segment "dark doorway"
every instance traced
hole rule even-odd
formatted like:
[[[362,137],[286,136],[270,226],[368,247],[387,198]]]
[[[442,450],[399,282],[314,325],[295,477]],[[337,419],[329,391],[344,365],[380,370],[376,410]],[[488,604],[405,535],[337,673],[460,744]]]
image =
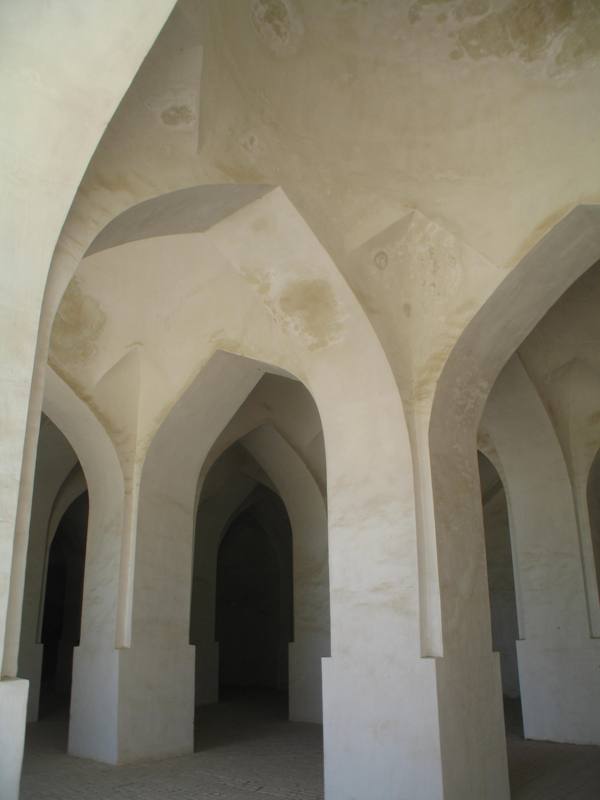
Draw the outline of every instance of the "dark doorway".
[[[293,636],[292,626],[293,610],[291,571],[291,532],[286,518],[286,530],[266,531],[254,509],[250,507],[241,512],[230,525],[221,543],[218,555],[217,570],[216,638],[219,643],[220,661],[220,693],[222,697],[240,690],[268,690],[286,693],[288,685],[288,645]]]
[[[522,736],[523,730],[516,642],[519,637],[515,584],[507,500],[503,483],[496,469],[488,458],[479,451],[478,455],[482,497],[492,637],[493,650],[499,653],[507,734]]]
[[[84,493],[72,503],[62,517],[49,551],[42,629],[43,656],[40,698],[40,718],[62,707],[68,708],[71,688],[73,648],[80,643],[81,615],[88,515],[88,492]]]

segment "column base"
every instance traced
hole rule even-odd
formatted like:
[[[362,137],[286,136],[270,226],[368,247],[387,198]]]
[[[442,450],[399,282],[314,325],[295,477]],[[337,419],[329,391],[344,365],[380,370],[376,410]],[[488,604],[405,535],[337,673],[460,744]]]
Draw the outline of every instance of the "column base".
[[[435,662],[429,659],[397,660],[371,658],[345,659],[323,658],[323,702],[325,793],[327,800],[348,800],[352,798],[366,798],[378,800],[442,800],[443,794],[437,703]]]
[[[5,800],[18,800],[24,747],[28,689],[28,681],[21,679],[2,679],[0,683],[0,799]]]
[[[111,764],[118,764],[119,738],[118,724],[119,682],[119,651],[95,649],[82,644],[74,649],[68,746],[69,754]]]
[[[120,651],[119,710],[119,764],[143,760],[158,759],[194,753],[194,703],[195,647],[188,644],[170,643],[158,644],[140,643],[129,649]]]
[[[40,643],[30,643],[26,644],[22,644],[19,653],[19,667],[18,672],[20,677],[30,682],[29,686],[27,710],[27,722],[37,721],[39,717],[39,705],[43,657],[44,645]]]
[[[600,744],[600,649],[600,639],[589,639],[584,641],[555,644],[537,640],[527,640],[517,641],[517,650],[525,738],[580,744]]]
[[[112,764],[120,764],[149,759],[159,759],[193,752],[194,698],[194,647],[189,645],[146,645],[120,650],[96,650],[83,645],[75,649],[68,750],[70,754]]]
[[[216,703],[219,701],[219,642],[194,643],[196,653],[195,662],[195,706]]]
[[[289,720],[294,721],[322,724],[323,718],[322,660],[329,647],[329,636],[315,634],[302,636],[295,641],[289,644]]]
[[[495,653],[464,649],[460,652],[446,655],[436,660],[437,690],[440,726],[440,738],[443,766],[444,800],[509,800],[510,796],[499,655]]]

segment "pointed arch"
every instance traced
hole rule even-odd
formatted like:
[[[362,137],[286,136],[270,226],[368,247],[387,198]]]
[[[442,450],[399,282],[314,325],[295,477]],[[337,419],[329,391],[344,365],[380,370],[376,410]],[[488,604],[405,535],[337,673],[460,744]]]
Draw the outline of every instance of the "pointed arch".
[[[600,257],[600,206],[579,206],[561,220],[506,277],[465,328],[445,363],[434,395],[429,426],[430,486],[420,490],[432,496],[435,525],[425,532],[436,555],[433,567],[437,572],[439,623],[440,630],[438,673],[442,690],[439,695],[445,782],[450,796],[462,796],[467,790],[464,782],[469,774],[470,792],[476,784],[479,795],[508,797],[508,788],[498,661],[491,653],[489,610],[484,564],[485,558],[481,504],[478,489],[476,447],[477,430],[486,399],[503,366],[531,330],[568,287]],[[480,741],[487,740],[497,756],[490,768],[474,774],[467,767],[478,747],[474,732]],[[479,696],[491,698],[484,704],[469,702],[476,684]],[[464,736],[456,736],[456,730],[464,731]]]
[[[481,519],[475,481],[476,465],[474,440],[487,397],[502,368],[533,327],[574,281],[598,260],[600,253],[600,206],[579,206],[560,221],[525,257],[508,275],[468,325],[447,359],[435,392],[429,427],[429,443],[434,504],[438,571],[442,597],[443,650],[451,646],[451,631],[457,624],[461,599],[452,593],[453,575],[459,563],[471,583],[477,583],[476,571],[481,560]],[[483,616],[465,623],[486,628],[485,610]]]
[[[163,298],[164,264],[174,263],[182,280],[174,283],[184,292],[188,278],[195,287],[169,306],[171,317],[158,346],[163,357],[184,339],[186,346],[169,364],[170,381],[153,365],[156,408],[148,408],[135,466],[142,464],[136,540],[122,566],[127,575],[120,603],[120,701],[129,703],[126,725],[121,729],[120,761],[190,751],[192,703],[164,683],[165,669],[181,670],[178,689],[193,681],[193,653],[185,640],[189,590],[186,557],[193,534],[194,497],[181,504],[177,498],[189,497],[205,453],[204,442],[194,449],[177,427],[220,429],[244,393],[245,370],[219,375],[214,354],[221,350],[300,378],[314,399],[321,418],[328,464],[327,494],[331,596],[331,657],[324,662],[324,705],[327,791],[369,793],[378,781],[382,798],[394,793],[399,785],[423,785],[435,793],[442,779],[427,757],[412,759],[415,741],[427,740],[430,751],[438,752],[438,724],[434,698],[427,702],[410,730],[401,721],[414,712],[416,697],[435,698],[435,663],[422,657],[419,642],[419,578],[411,451],[403,407],[388,360],[366,315],[334,263],[281,189],[273,189],[201,232],[178,233],[128,242],[92,254],[82,263],[80,280],[109,281],[114,269],[130,269],[130,287],[142,269],[146,281],[152,275],[154,295]],[[169,625],[172,639],[157,658],[144,657],[143,650],[152,636],[162,637]],[[140,698],[138,673],[143,667],[157,705],[152,709]],[[208,314],[199,313],[207,296],[198,266],[204,256],[213,302]],[[167,555],[174,568],[168,574],[185,576],[171,593],[163,566]],[[119,354],[101,351],[96,366],[100,375]],[[381,719],[390,720],[375,742],[364,738]],[[383,786],[375,765],[379,758],[392,765]],[[177,456],[176,468],[162,480],[160,453],[168,464]],[[120,296],[118,309],[131,321],[130,306]],[[350,701],[359,685],[364,700],[359,705]],[[185,404],[195,392],[196,412]],[[160,326],[153,324],[144,329],[153,337]],[[174,733],[169,742],[160,737],[164,729]],[[116,308],[110,323],[115,331]],[[404,675],[401,689],[395,676]]]
[[[116,698],[118,691],[118,663],[116,647],[117,608],[119,593],[119,566],[121,559],[125,490],[122,469],[112,441],[92,411],[52,369],[48,366],[44,397],[44,412],[65,435],[71,444],[80,461],[89,491],[89,513],[80,646],[75,649],[69,735],[69,752],[78,755],[98,753],[108,762],[116,760],[118,718],[116,702],[107,702],[107,697]]]
[[[290,647],[290,720],[322,722],[321,659],[330,655],[330,641],[327,512],[320,488],[302,458],[272,424],[263,424],[243,434],[239,442],[260,466],[284,503],[292,529],[295,638]],[[214,616],[214,585],[210,578],[215,573],[218,542],[207,538],[198,519],[196,548],[201,548],[200,559],[204,576],[203,592],[195,600],[205,605],[209,630]],[[228,482],[226,490],[229,494],[241,490],[244,497],[239,504],[219,504],[221,515],[211,519],[210,531],[213,537],[226,529],[231,518],[238,515],[253,488]],[[205,631],[207,658],[212,667],[202,672],[200,695],[211,702],[216,699],[215,676],[217,653],[210,645],[212,638],[210,631]],[[222,453],[213,450],[202,472],[204,477]],[[232,444],[226,440],[225,449]]]

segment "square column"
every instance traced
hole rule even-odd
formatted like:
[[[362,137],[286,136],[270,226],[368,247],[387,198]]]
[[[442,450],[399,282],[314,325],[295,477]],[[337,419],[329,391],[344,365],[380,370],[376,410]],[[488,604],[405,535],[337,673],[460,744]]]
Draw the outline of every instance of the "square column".
[[[372,800],[390,800],[395,797],[413,800],[440,800],[444,799],[437,707],[435,659],[383,659],[366,652],[361,660],[338,657],[323,659],[323,700],[325,779],[325,795],[328,800],[350,800],[354,798],[368,798]]]
[[[23,755],[27,707],[28,681],[20,679],[6,679],[0,681],[0,708],[2,712],[0,716],[0,797],[4,800],[18,800]]]
[[[600,668],[600,639],[590,639],[560,643],[542,640],[530,639],[516,642],[525,738],[582,744],[600,744]]]

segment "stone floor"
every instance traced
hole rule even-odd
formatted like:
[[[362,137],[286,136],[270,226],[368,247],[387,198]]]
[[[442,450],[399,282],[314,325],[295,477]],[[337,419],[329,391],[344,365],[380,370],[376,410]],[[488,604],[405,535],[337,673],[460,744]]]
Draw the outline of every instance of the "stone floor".
[[[512,701],[505,706],[505,715],[507,731],[507,744],[512,800],[600,800],[600,747],[572,745],[527,740],[523,738],[520,703]]]
[[[28,728],[22,784],[21,800],[208,800],[246,800],[250,798],[268,800],[319,800],[322,796],[322,732],[319,726],[286,722],[284,706],[272,696],[233,697],[217,705],[202,709],[198,718],[195,755],[116,768],[66,756],[66,715],[55,714]],[[508,707],[507,711],[509,759],[513,800],[600,800],[600,748],[524,741],[519,731],[518,709]]]

